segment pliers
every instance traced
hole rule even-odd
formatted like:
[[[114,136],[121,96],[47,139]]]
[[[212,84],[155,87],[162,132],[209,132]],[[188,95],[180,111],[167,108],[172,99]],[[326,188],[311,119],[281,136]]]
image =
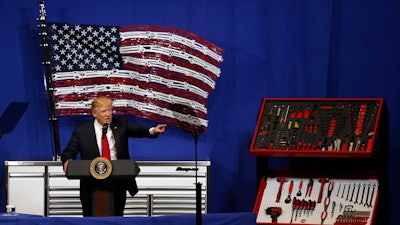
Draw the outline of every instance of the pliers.
[[[312,190],[313,186],[313,182],[314,182],[312,178],[310,178],[308,183],[307,186],[305,197],[310,197],[311,195]]]
[[[331,180],[328,186],[327,198],[328,197],[330,197],[334,187],[334,182],[335,181]]]
[[[327,212],[328,206],[329,208],[330,201],[330,197],[325,197],[324,202],[324,210],[321,215],[321,225],[323,224],[326,218],[328,213]]]

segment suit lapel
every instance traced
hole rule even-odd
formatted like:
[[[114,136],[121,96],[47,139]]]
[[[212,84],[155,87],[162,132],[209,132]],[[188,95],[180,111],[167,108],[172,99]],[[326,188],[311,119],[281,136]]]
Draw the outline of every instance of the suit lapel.
[[[112,120],[114,121],[110,124],[110,128],[111,127],[115,142],[115,146],[117,151],[117,157],[119,156],[119,152],[118,151],[120,148],[120,146],[118,146],[120,142],[119,140],[120,134],[119,124],[116,121],[115,123],[115,119]]]
[[[94,125],[94,123],[93,122],[88,124],[87,129],[88,133],[87,131],[88,138],[87,139],[89,142],[89,146],[93,146],[92,149],[95,150],[96,150],[97,155],[100,156],[100,151],[99,147],[97,143],[96,135]]]

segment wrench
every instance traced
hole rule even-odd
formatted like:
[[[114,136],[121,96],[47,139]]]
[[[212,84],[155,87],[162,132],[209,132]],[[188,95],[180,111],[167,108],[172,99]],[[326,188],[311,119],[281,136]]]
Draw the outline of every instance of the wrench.
[[[328,180],[327,178],[320,178],[321,185],[319,194],[318,199],[318,201],[316,202],[321,203],[323,191],[324,189],[325,182],[329,181]]]
[[[286,182],[286,179],[281,177],[282,178],[278,178],[278,182],[280,182],[280,184],[276,198],[276,202],[280,202],[281,194],[284,182]]]

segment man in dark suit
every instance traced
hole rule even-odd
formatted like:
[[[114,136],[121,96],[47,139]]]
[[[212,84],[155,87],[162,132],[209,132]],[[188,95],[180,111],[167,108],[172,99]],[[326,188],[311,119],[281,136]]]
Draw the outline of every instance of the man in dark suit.
[[[165,132],[166,125],[162,124],[152,127],[130,123],[126,118],[122,117],[113,118],[112,111],[112,100],[107,97],[102,96],[93,100],[91,108],[95,119],[82,124],[76,127],[68,143],[61,156],[65,172],[67,169],[69,160],[74,160],[79,152],[82,160],[92,160],[102,155],[102,145],[101,136],[103,132],[103,125],[108,124],[107,130],[104,130],[108,140],[110,151],[110,160],[125,159],[130,159],[128,147],[128,138],[133,137],[141,137],[156,138],[160,134]],[[123,216],[126,200],[126,191],[128,190],[132,197],[138,190],[134,177],[128,182],[125,180],[98,180],[94,179],[80,180],[80,199],[82,204],[83,216],[93,216],[92,208],[93,192],[96,190],[104,190],[111,191],[114,195],[114,216]]]

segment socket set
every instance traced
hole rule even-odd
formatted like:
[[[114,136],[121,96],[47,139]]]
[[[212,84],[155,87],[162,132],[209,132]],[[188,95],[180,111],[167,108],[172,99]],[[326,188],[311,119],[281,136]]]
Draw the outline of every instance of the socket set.
[[[338,157],[352,157],[356,155],[360,157],[370,157],[373,151],[378,130],[379,119],[383,103],[383,99],[378,98],[348,99],[331,99],[327,98],[299,99],[275,99],[263,98],[258,116],[257,125],[254,134],[250,150],[251,154],[257,156],[277,156]]]

